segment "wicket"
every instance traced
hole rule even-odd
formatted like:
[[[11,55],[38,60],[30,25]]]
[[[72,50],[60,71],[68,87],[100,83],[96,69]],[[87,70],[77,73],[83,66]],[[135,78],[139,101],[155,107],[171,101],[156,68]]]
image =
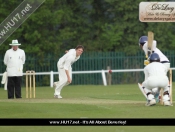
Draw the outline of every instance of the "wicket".
[[[172,98],[172,69],[169,69],[169,87],[170,85],[169,93],[171,105],[173,103]],[[163,89],[161,88],[160,94],[161,92],[161,97],[160,104],[164,105],[163,104]]]
[[[32,98],[32,92],[33,94],[33,98],[35,98],[35,71],[31,70],[32,71],[26,71],[26,98],[30,98],[28,97]]]

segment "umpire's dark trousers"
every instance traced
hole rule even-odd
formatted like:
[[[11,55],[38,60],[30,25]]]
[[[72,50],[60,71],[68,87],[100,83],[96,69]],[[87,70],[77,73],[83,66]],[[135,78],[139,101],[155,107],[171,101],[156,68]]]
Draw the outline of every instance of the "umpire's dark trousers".
[[[14,76],[12,77],[8,77],[7,89],[8,93],[8,99],[14,99],[14,94],[16,98],[22,98],[21,93],[21,88],[22,80],[22,76]]]

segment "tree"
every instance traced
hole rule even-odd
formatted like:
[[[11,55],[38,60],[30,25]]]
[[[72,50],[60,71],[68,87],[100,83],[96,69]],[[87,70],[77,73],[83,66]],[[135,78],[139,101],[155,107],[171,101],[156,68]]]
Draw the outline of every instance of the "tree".
[[[119,0],[85,0],[87,1],[79,0],[47,0],[4,42],[1,46],[0,50],[3,54],[8,47],[9,46],[4,44],[9,44],[13,38],[18,39],[22,43],[21,47],[25,49],[26,53],[32,53],[42,58],[49,53],[53,53],[55,58],[59,58],[64,52],[64,51],[75,47],[79,44],[85,45],[85,51],[101,51],[105,52],[110,51],[118,52],[118,51],[133,55],[139,50],[138,41],[141,35],[147,35],[147,31],[153,31],[156,39],[158,43],[158,47],[166,50],[175,48],[174,39],[174,27],[173,23],[161,22],[157,23],[145,22],[139,22],[139,3],[143,1],[139,0],[127,0],[123,1]],[[11,0],[5,0],[7,1],[0,0],[1,5],[0,14],[2,16],[0,20],[2,21],[19,5],[21,1]]]

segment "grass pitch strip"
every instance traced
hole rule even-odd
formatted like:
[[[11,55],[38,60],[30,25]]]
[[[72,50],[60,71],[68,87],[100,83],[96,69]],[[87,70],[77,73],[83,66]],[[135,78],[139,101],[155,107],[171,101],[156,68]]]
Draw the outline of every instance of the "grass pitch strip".
[[[25,88],[22,88],[22,99],[7,99],[7,91],[0,87],[0,118],[80,118],[84,117],[89,118],[175,118],[175,107],[166,107],[159,104],[151,107],[145,107],[146,100],[138,88],[137,84],[131,84],[129,85],[114,85],[110,86],[88,85],[84,85],[78,86],[72,85],[65,87],[62,91],[62,95],[63,99],[56,99],[53,97],[54,89],[49,87],[36,87],[36,99],[25,99]],[[33,127],[27,126],[0,126],[0,131],[7,132],[15,132],[26,131],[24,132],[32,131],[36,131],[48,132],[57,130],[64,132],[80,132],[84,131],[91,132],[93,131],[98,132],[108,131],[113,132],[133,132],[137,131],[148,132],[146,131],[155,132],[157,131],[162,132],[166,131],[173,132],[175,129],[175,127],[171,127],[165,126],[164,127],[158,126],[131,126],[69,126],[43,126],[45,127],[37,126]],[[173,92],[173,97],[175,97],[174,94],[174,89]]]

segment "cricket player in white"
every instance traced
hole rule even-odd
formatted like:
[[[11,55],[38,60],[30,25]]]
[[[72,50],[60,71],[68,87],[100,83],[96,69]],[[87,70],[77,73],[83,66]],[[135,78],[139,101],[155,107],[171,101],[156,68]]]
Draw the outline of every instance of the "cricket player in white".
[[[167,73],[170,67],[170,63],[169,60],[157,47],[157,41],[155,40],[153,40],[152,49],[153,53],[157,53],[158,54],[160,58],[160,62],[166,66],[167,68]],[[147,59],[149,59],[147,55],[148,51],[150,52],[151,51],[148,47],[148,37],[146,36],[141,36],[139,40],[139,45],[142,50],[143,50],[145,54]],[[158,97],[156,97],[159,102],[159,98],[160,88],[158,89],[159,88],[155,88],[151,90],[153,91],[153,93]],[[146,65],[149,64],[149,61],[148,61]]]
[[[170,64],[169,60],[157,47],[157,41],[155,40],[153,40],[152,49],[153,53],[157,53],[158,54],[160,58],[160,62],[164,64],[167,68],[168,70],[170,68]],[[139,40],[139,45],[143,50],[145,53],[145,55],[147,55],[148,51],[150,51],[150,49],[148,49],[148,37],[146,36],[141,36]],[[145,58],[149,57],[149,56],[145,56],[147,57]]]
[[[82,45],[78,45],[75,49],[70,49],[65,55],[60,58],[57,64],[59,75],[59,80],[58,82],[54,82],[55,90],[54,97],[57,98],[62,98],[61,93],[62,88],[67,85],[71,83],[72,81],[72,69],[71,65],[78,60],[83,52],[84,48]]]
[[[168,85],[169,83],[168,78],[166,74],[167,74],[167,67],[161,63],[160,62],[160,58],[158,54],[156,53],[152,53],[149,58],[150,64],[149,64],[144,68],[145,80],[142,84],[143,88],[146,93],[148,101],[146,104],[146,106],[151,106],[156,104],[156,101],[154,95],[152,93],[152,89],[156,87],[163,88],[164,93],[163,94],[163,102],[165,106],[169,106],[171,105],[170,100],[169,93],[168,89],[169,89]]]

